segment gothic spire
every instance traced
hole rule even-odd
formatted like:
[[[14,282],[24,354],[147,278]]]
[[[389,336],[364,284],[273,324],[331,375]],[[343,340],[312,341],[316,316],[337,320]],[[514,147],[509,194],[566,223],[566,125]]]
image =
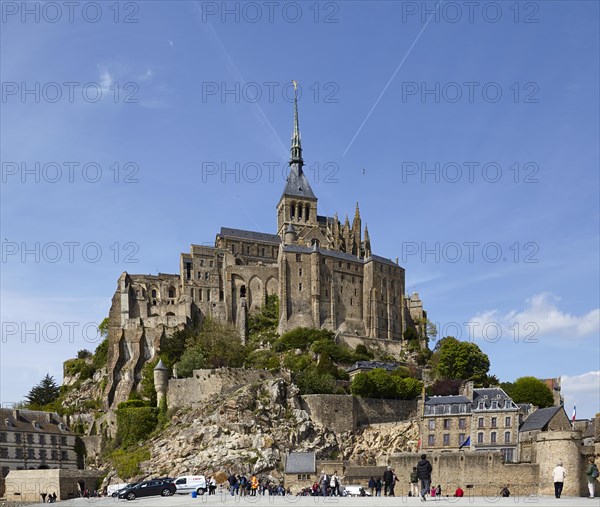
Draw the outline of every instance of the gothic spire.
[[[297,81],[293,81],[294,89],[294,128],[292,136],[291,153],[290,165],[294,164],[298,164],[299,173],[301,173],[303,164],[301,142],[301,137],[299,129],[298,110],[298,96]]]

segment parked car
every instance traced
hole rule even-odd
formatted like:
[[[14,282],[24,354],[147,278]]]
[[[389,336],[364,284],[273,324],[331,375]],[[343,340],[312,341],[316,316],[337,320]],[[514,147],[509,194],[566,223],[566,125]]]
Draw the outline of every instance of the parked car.
[[[107,495],[109,495],[113,497],[118,497],[119,494],[126,489],[136,485],[137,483],[138,482],[134,482],[130,483],[124,483],[120,484],[110,485],[107,488]]]
[[[175,485],[177,489],[177,494],[187,494],[196,491],[199,495],[203,495],[207,490],[206,478],[202,475],[197,475],[193,476],[184,476],[178,477],[175,481]]]
[[[154,480],[143,481],[129,488],[126,488],[118,494],[118,498],[122,499],[133,500],[140,497],[153,496],[159,495],[164,496],[172,496],[176,491],[176,487],[174,483],[167,481],[154,479]]]
[[[363,496],[371,496],[370,492],[366,489],[361,486],[355,486],[349,485],[344,487],[344,489],[345,493],[342,493],[346,496],[354,497]]]

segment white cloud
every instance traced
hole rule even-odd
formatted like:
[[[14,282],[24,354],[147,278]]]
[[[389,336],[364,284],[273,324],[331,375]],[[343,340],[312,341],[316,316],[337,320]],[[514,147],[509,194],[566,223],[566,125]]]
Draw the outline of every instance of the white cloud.
[[[562,375],[561,380],[561,392],[565,400],[565,408],[570,418],[574,404],[577,408],[577,419],[592,418],[596,413],[600,412],[600,370],[596,371],[591,371],[584,374],[573,376]]]
[[[153,70],[149,68],[144,72],[144,73],[138,76],[138,80],[142,81],[146,81],[152,78],[154,74]]]
[[[103,93],[108,93],[112,84],[113,84],[113,78],[109,72],[108,70],[104,69],[100,72],[99,80],[99,84],[101,88]]]
[[[504,314],[495,309],[482,312],[473,317],[471,321],[483,326],[487,324],[499,325],[503,330],[510,330],[519,327],[523,332],[527,332],[525,326],[529,326],[530,330],[535,330],[535,334],[538,339],[555,337],[580,338],[589,336],[600,331],[600,309],[594,309],[586,313],[575,315],[563,311],[558,307],[559,297],[550,293],[545,292],[533,296],[525,301],[525,308],[521,310],[512,310]]]

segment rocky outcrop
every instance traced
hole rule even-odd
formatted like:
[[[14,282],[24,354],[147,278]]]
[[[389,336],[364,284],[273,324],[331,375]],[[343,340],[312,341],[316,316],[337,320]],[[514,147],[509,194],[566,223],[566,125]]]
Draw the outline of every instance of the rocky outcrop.
[[[387,461],[388,455],[395,452],[416,450],[418,424],[410,422],[369,426],[353,432],[338,433],[311,420],[307,412],[302,409],[296,386],[281,378],[245,386],[233,393],[221,397],[203,407],[179,411],[174,414],[168,428],[148,443],[152,458],[142,464],[142,477],[170,475],[174,476],[197,473],[213,474],[219,471],[231,471],[267,475],[277,479],[282,477],[284,456],[290,451],[314,451],[319,459],[349,459],[359,464],[372,465]]]

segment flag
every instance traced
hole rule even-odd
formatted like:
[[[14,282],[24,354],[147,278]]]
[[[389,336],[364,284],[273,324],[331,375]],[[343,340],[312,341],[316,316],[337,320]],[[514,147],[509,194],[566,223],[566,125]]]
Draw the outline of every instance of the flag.
[[[470,447],[470,436],[468,436],[466,440],[459,446],[459,450],[463,448],[464,447]]]
[[[573,410],[572,417],[572,421],[574,424],[576,417],[576,405],[574,405]]]

